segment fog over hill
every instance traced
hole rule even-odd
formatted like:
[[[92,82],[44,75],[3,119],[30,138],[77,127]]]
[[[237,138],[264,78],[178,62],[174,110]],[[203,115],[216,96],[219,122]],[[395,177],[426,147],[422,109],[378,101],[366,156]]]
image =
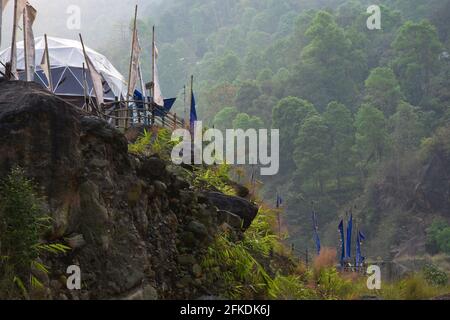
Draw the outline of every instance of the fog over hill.
[[[127,29],[127,25],[133,16],[134,10],[133,6],[137,4],[143,9],[152,5],[160,2],[160,0],[30,0],[29,2],[37,9],[38,13],[34,29],[35,36],[39,36],[45,33],[51,36],[61,37],[73,39],[77,39],[80,32],[83,34],[88,45],[93,48],[98,49],[103,46],[109,37],[107,36],[114,32],[122,32]],[[10,46],[13,9],[13,1],[10,1],[5,9],[3,21],[1,49],[3,49]],[[72,15],[75,6],[79,7],[81,15],[81,29],[70,29],[68,26],[68,21]],[[23,36],[19,34],[19,40]]]

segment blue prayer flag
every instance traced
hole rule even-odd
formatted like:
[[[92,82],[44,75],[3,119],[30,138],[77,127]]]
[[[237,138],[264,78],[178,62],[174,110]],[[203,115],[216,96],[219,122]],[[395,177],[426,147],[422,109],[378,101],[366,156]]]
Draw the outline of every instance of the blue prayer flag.
[[[363,233],[359,231],[358,230],[356,245],[356,266],[358,267],[362,266],[365,259],[366,258],[362,256],[361,251],[361,245],[363,240],[365,240],[365,237]]]
[[[313,237],[316,245],[317,255],[320,255],[321,247],[320,238],[318,232],[318,223],[317,216],[315,211],[313,211],[312,216],[314,231]]]
[[[347,228],[346,251],[346,256],[347,258],[351,258],[351,241],[352,237],[353,219],[352,214],[351,214],[349,219]]]
[[[342,266],[344,265],[345,255],[345,245],[344,228],[344,222],[342,219],[338,227],[338,228],[340,232],[341,240],[341,257],[340,262]]]
[[[278,195],[280,194],[277,194],[276,204],[276,208],[280,208],[280,207],[283,203],[283,199]]]
[[[194,93],[195,92],[191,92],[191,99],[190,116],[190,126],[192,131],[194,128],[194,123],[199,119],[197,118],[196,103]]]

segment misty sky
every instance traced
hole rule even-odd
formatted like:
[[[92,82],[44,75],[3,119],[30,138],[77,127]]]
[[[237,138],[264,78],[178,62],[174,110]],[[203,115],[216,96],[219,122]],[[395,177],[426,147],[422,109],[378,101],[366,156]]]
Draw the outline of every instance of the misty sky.
[[[150,6],[161,0],[28,0],[37,9],[38,14],[34,29],[35,37],[40,36],[46,33],[50,36],[62,37],[72,39],[78,39],[78,33],[82,33],[88,46],[94,49],[100,49],[108,38],[104,35],[114,32],[123,32],[132,18],[134,13],[134,5],[137,4],[142,8],[141,13],[144,7]],[[3,49],[10,46],[13,8],[14,1],[10,0],[3,14],[2,40],[1,47]],[[69,30],[67,27],[67,21],[69,17],[68,8],[72,5],[77,5],[81,10],[81,30]],[[19,40],[23,39],[21,33],[19,33]]]

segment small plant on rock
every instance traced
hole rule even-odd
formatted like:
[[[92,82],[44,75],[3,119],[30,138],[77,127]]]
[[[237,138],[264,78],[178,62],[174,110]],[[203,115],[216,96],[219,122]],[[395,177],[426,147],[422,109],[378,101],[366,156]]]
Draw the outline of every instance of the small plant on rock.
[[[39,259],[42,252],[59,253],[65,252],[70,248],[58,243],[49,244],[42,241],[41,237],[50,226],[50,217],[45,214],[41,199],[35,194],[32,182],[26,178],[23,170],[15,167],[0,185],[0,297],[8,299],[20,296],[27,297],[30,288],[39,288],[43,286],[39,279],[33,275],[32,270],[48,273],[48,269]]]

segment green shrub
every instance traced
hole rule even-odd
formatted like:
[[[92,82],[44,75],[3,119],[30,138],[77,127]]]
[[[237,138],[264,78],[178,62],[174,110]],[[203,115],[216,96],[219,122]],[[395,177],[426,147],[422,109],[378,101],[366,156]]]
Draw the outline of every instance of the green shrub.
[[[267,208],[262,208],[250,227],[244,235],[243,239],[239,241],[233,241],[228,234],[224,234],[218,237],[213,245],[208,249],[208,253],[204,259],[202,265],[208,272],[209,281],[217,286],[220,282],[222,286],[220,293],[228,298],[237,299],[244,299],[288,297],[289,295],[298,296],[303,292],[299,289],[300,284],[291,284],[296,288],[294,293],[287,293],[289,286],[286,285],[286,279],[279,278],[283,276],[271,276],[266,265],[261,260],[268,260],[271,254],[279,249],[278,237],[274,235],[272,227],[274,212]],[[279,282],[285,284],[283,288],[278,287]]]
[[[222,287],[221,293],[228,298],[237,299],[252,299],[256,297],[266,297],[267,287],[273,287],[273,281],[264,268],[252,254],[243,242],[235,243],[229,240],[227,236],[224,235],[217,238],[215,244],[209,248],[207,256],[203,260],[202,267],[208,270],[208,275],[210,283],[220,283]]]
[[[193,182],[194,186],[200,189],[207,189],[214,188],[220,191],[225,194],[231,195],[235,195],[235,191],[229,183],[230,181],[229,176],[230,170],[230,166],[225,164],[218,165],[206,167],[201,166],[195,167],[195,173],[193,178]]]
[[[321,270],[318,278],[317,285],[317,289],[320,295],[324,299],[332,300],[339,299],[345,299],[346,297],[351,295],[353,287],[352,281],[343,278],[334,267]]]
[[[0,290],[0,295],[4,298],[18,297],[18,295],[27,296],[27,291],[32,287],[42,287],[40,281],[30,272],[33,268],[48,274],[48,268],[39,261],[40,252],[60,253],[70,249],[60,244],[47,244],[41,241],[41,237],[51,226],[50,219],[44,212],[42,203],[35,193],[32,182],[26,178],[23,170],[15,167],[0,185]]]
[[[435,291],[430,288],[424,278],[419,275],[415,275],[401,281],[400,286],[401,294],[401,298],[405,300],[420,300],[432,298],[435,294]]]
[[[269,289],[269,295],[275,299],[280,300],[309,300],[317,298],[316,292],[312,289],[306,286],[304,282],[300,277],[293,275],[283,276],[285,275],[277,275],[273,281],[273,285]]]
[[[429,264],[424,267],[423,271],[425,279],[426,280],[428,284],[438,286],[446,286],[448,283],[448,277],[447,273],[437,268],[435,265]]]
[[[450,225],[442,219],[436,219],[427,230],[427,240],[426,244],[427,248],[431,253],[435,253],[442,252],[450,255]]]
[[[129,150],[131,153],[149,155],[152,153],[157,154],[164,159],[170,159],[172,150],[177,143],[171,140],[171,133],[168,129],[160,128],[155,134],[150,131],[144,130],[144,133],[137,139],[135,143],[129,145]]]

